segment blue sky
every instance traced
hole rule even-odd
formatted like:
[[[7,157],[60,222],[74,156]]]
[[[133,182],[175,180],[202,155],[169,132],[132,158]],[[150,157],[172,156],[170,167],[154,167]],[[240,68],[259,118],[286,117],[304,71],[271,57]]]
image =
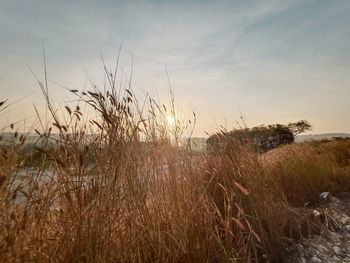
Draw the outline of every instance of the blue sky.
[[[349,114],[350,110],[350,2],[346,0],[332,1],[133,1],[22,1],[0,0],[0,100],[7,98],[11,101],[20,100],[11,107],[10,111],[0,116],[0,124],[4,125],[26,118],[27,126],[34,117],[33,103],[41,108],[43,101],[35,80],[28,68],[28,64],[42,77],[42,46],[44,42],[46,52],[51,94],[55,101],[60,102],[71,99],[66,91],[56,83],[72,88],[83,89],[88,71],[97,80],[102,79],[100,52],[109,64],[113,64],[121,42],[123,46],[121,63],[126,75],[130,68],[132,52],[134,64],[134,89],[141,94],[147,92],[162,99],[166,98],[168,85],[165,70],[166,63],[177,99],[179,111],[186,117],[194,110],[199,116],[195,135],[204,135],[204,131],[215,131],[219,123],[231,129],[242,113],[250,126],[265,123],[286,123],[300,119],[308,119],[314,126],[313,132],[350,132]]]

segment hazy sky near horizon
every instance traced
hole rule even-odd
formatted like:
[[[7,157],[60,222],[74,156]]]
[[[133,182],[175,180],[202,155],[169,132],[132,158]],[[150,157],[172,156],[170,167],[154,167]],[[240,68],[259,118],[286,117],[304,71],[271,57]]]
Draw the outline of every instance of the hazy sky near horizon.
[[[86,71],[102,83],[101,52],[109,65],[115,62],[119,47],[123,43],[121,65],[126,77],[129,73],[133,53],[133,88],[140,94],[148,92],[152,95],[164,99],[169,89],[165,68],[166,64],[180,110],[186,118],[194,110],[199,116],[195,135],[201,136],[207,131],[216,131],[219,123],[231,129],[242,113],[250,126],[266,123],[284,123],[307,118],[314,126],[313,133],[330,132],[350,132],[350,1],[345,0],[293,1],[124,1],[90,1],[76,0],[47,1],[0,0],[0,101],[7,98],[14,103],[6,112],[0,113],[0,127],[26,117],[28,126],[35,116],[33,104],[42,107],[43,101],[41,93],[28,65],[42,78],[43,68],[42,46],[45,46],[51,97],[58,102],[68,101],[72,98],[60,85],[76,89],[83,89],[87,79]]]

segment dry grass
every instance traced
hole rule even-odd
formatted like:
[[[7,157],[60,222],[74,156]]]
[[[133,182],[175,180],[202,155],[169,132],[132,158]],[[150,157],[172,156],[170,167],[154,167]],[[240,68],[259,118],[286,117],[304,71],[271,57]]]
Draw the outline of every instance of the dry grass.
[[[148,97],[141,105],[136,101],[131,89],[120,90],[116,88],[116,75],[106,70],[106,77],[110,86],[102,92],[95,87],[89,91],[80,92],[71,90],[80,100],[73,108],[70,104],[65,107],[66,118],[59,117],[56,109],[49,98],[46,84],[40,84],[54,122],[52,126],[37,132],[45,139],[39,150],[43,155],[40,162],[34,162],[37,173],[27,179],[25,188],[16,184],[14,178],[25,162],[19,162],[14,148],[10,147],[0,155],[0,256],[2,262],[231,262],[281,262],[283,254],[283,247],[289,238],[297,238],[316,229],[317,225],[309,215],[308,209],[291,207],[287,204],[302,207],[305,202],[316,200],[320,191],[345,191],[350,184],[349,167],[349,142],[335,142],[324,144],[306,144],[287,146],[262,157],[254,151],[252,146],[234,143],[225,146],[219,154],[194,156],[178,143],[184,127],[180,122],[170,129],[166,123],[165,114],[175,114],[173,99],[169,110]],[[86,122],[79,106],[83,103],[91,107],[97,115]],[[26,196],[26,202],[19,205],[15,198],[20,194]],[[48,170],[53,170],[56,176],[50,178],[44,173]],[[56,129],[58,136],[50,134]]]
[[[282,148],[273,150],[264,156],[267,161],[267,167],[271,174],[282,188],[289,203],[299,207],[307,204],[314,205],[319,201],[319,193],[329,191],[334,194],[350,191],[350,140],[345,139],[341,140],[303,143],[299,144],[288,145]]]

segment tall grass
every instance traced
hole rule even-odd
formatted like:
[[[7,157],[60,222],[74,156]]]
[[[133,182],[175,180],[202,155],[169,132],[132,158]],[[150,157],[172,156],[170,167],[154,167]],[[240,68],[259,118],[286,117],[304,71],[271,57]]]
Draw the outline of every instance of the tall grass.
[[[175,127],[169,127],[165,119],[168,113],[174,114],[174,103],[170,103],[170,109],[148,97],[140,104],[129,85],[126,89],[117,88],[116,73],[105,68],[108,87],[99,90],[94,84],[89,91],[70,90],[80,101],[75,105],[67,105],[59,112],[50,99],[46,82],[39,82],[54,123],[36,131],[44,139],[35,149],[43,155],[39,162],[34,163],[37,173],[26,180],[26,186],[16,184],[14,180],[27,159],[20,161],[14,148],[10,147],[1,151],[0,162],[1,209],[0,214],[0,254],[2,262],[245,262],[280,262],[283,258],[283,248],[291,238],[297,238],[316,229],[317,223],[307,216],[307,208],[301,208],[306,201],[314,200],[321,191],[332,189],[341,190],[340,186],[350,182],[348,163],[342,163],[348,159],[348,145],[339,142],[339,146],[320,146],[298,145],[280,149],[276,155],[261,156],[247,143],[230,141],[216,154],[195,155],[179,142],[185,125],[177,121]],[[81,110],[82,103],[89,106],[96,115],[88,121]],[[15,200],[18,194],[24,195],[27,201],[20,204]],[[49,177],[44,173],[53,169],[55,176]],[[337,147],[343,147],[341,152]]]
[[[344,139],[345,140],[313,142],[299,144],[289,145],[279,149],[276,149],[266,154],[265,159],[268,160],[268,167],[271,174],[282,188],[290,204],[297,206],[310,205],[314,205],[320,201],[318,195],[322,192],[329,191],[334,194],[350,191],[350,140]]]

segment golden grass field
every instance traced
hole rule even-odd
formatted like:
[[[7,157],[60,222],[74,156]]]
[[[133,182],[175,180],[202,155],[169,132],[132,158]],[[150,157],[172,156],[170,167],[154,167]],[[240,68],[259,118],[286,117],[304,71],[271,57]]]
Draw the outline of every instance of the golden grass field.
[[[115,87],[115,78],[107,74],[110,86],[102,92],[96,88],[83,92],[71,90],[79,99],[79,105],[68,105],[59,113],[49,98],[46,85],[40,82],[53,123],[43,123],[41,129],[37,129],[44,142],[29,154],[19,154],[18,150],[26,137],[16,138],[17,143],[11,143],[3,147],[0,153],[0,262],[280,262],[283,258],[283,248],[292,240],[320,230],[323,224],[312,217],[312,208],[317,205],[319,193],[329,191],[335,194],[350,191],[350,140],[292,144],[278,148],[264,154],[258,154],[251,145],[242,143],[231,143],[214,154],[208,153],[193,154],[180,140],[185,126],[174,118],[170,126],[168,115],[174,116],[175,112],[148,98],[142,103],[137,102],[131,89],[119,90]],[[29,165],[37,172],[25,179],[25,186],[15,183],[17,174]],[[87,120],[81,110],[83,103],[95,112],[95,117]],[[19,195],[26,200],[22,203],[15,202]],[[44,178],[49,169],[55,176]],[[41,157],[33,163],[33,156],[38,153]]]

